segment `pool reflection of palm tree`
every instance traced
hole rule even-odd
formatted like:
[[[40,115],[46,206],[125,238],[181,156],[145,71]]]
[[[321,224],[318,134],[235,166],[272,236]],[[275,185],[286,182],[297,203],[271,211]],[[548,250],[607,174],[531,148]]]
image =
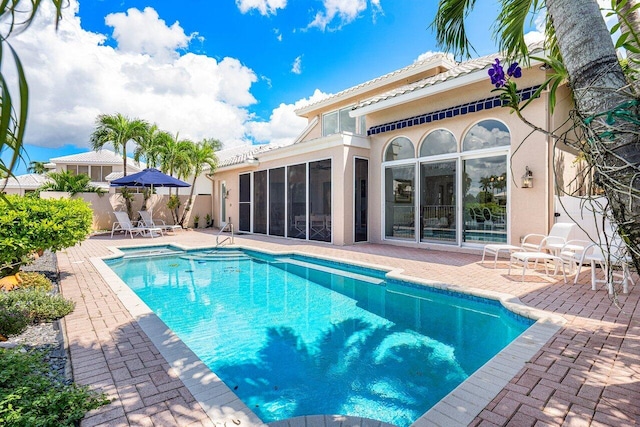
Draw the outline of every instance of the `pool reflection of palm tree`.
[[[360,320],[350,319],[331,326],[315,343],[307,344],[290,328],[269,328],[265,344],[255,359],[215,368],[215,372],[266,422],[294,416],[316,414],[346,414],[381,419],[384,412],[399,418],[383,420],[401,425],[408,425],[467,376],[455,359],[452,348],[411,331],[394,326],[374,326]],[[366,404],[369,410],[361,408]]]

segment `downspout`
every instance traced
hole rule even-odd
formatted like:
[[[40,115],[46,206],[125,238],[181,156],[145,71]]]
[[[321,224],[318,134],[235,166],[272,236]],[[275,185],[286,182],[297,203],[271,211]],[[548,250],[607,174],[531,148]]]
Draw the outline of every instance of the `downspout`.
[[[556,186],[555,175],[554,140],[550,132],[552,132],[554,123],[549,104],[549,99],[550,93],[548,89],[543,92],[545,95],[545,115],[547,135],[546,137],[547,143],[546,158],[547,168],[547,187],[548,195],[545,199],[545,206],[548,218],[547,221],[547,230],[550,230],[555,222],[555,190]]]
[[[215,188],[214,174],[205,174],[206,177],[212,182],[211,201],[211,211],[212,223],[213,223],[215,216],[214,217],[215,210],[214,210]]]

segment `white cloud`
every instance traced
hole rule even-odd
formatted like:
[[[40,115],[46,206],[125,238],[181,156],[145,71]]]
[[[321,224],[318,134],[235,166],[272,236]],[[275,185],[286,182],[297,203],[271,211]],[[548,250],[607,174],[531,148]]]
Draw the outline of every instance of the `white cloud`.
[[[145,54],[162,59],[175,58],[179,56],[177,49],[187,47],[191,38],[196,35],[187,36],[177,21],[169,27],[153,8],[147,7],[142,11],[131,7],[126,13],[114,13],[106,16],[105,21],[107,26],[113,27],[113,37],[117,42],[119,51],[135,54]]]
[[[455,59],[453,55],[449,53],[447,53],[440,51],[428,51],[419,55],[414,62],[418,62],[427,59],[432,56],[440,54],[443,54],[447,56],[451,61],[455,61]]]
[[[355,20],[361,13],[367,9],[368,5],[367,0],[323,0],[324,11],[317,12],[312,22],[308,24],[307,28],[318,28],[322,31],[334,31],[339,29]],[[374,22],[377,15],[383,13],[379,0],[370,0]]]
[[[282,9],[286,8],[287,0],[236,0],[236,4],[238,8],[243,14],[255,9],[262,15],[276,14],[278,9]]]
[[[228,57],[218,60],[208,56],[191,53],[180,55],[177,50],[184,48],[190,39],[177,22],[168,26],[153,9],[147,8],[141,12],[131,8],[126,14],[109,15],[109,25],[113,26],[117,47],[105,46],[105,35],[88,32],[81,28],[77,0],[71,0],[70,7],[63,10],[64,17],[56,33],[52,7],[47,1],[42,3],[39,16],[28,30],[11,39],[24,65],[30,87],[29,121],[27,126],[26,143],[54,147],[70,144],[88,147],[88,141],[98,115],[119,113],[148,120],[164,130],[195,140],[211,137],[221,140],[227,147],[247,143],[254,138],[252,134],[254,120],[247,108],[256,102],[250,88],[258,79],[255,73],[237,59]],[[294,126],[285,131],[294,135],[305,127],[294,120],[286,120]],[[268,131],[278,128],[270,125],[267,130],[261,129],[260,140],[269,140]],[[275,110],[272,118],[283,121]],[[136,25],[146,31],[132,31]],[[148,37],[152,31],[155,38]]]
[[[298,75],[302,73],[302,57],[301,55],[297,57],[296,57],[292,65],[291,72]]]
[[[249,125],[250,133],[258,143],[270,142],[277,143],[285,143],[289,142],[297,137],[307,124],[307,120],[296,115],[295,110],[309,104],[314,103],[329,96],[331,96],[316,89],[311,97],[297,101],[295,104],[282,104],[274,110],[268,122],[251,122]]]

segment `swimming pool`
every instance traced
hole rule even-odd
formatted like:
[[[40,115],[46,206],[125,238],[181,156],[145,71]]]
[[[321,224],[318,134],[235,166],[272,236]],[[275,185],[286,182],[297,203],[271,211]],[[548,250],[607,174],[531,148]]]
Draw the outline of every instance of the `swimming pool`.
[[[202,251],[189,251],[178,255],[166,256],[118,258],[106,262],[165,323],[265,422],[306,414],[346,414],[372,418],[404,426],[411,423],[527,328],[533,322],[505,310],[498,302],[459,295],[385,277],[386,272],[300,256],[270,256],[253,251],[222,251],[215,255]]]

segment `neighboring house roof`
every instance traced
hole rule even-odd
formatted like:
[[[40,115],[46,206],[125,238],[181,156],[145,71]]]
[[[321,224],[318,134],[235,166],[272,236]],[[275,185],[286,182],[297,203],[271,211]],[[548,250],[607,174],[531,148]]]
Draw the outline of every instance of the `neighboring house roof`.
[[[53,158],[50,159],[50,163],[59,164],[108,165],[122,165],[122,156],[110,150],[103,149],[98,151],[91,151],[70,155]],[[131,158],[127,158],[127,166],[137,171],[144,169],[146,166],[143,162],[137,163]]]
[[[118,179],[124,176],[124,173],[122,172],[113,172],[104,177],[105,181],[110,182],[116,179]]]
[[[26,174],[24,175],[19,175],[12,177],[8,179],[4,179],[0,180],[0,188],[19,189],[31,190],[36,189],[52,180],[45,175],[35,174]]]

